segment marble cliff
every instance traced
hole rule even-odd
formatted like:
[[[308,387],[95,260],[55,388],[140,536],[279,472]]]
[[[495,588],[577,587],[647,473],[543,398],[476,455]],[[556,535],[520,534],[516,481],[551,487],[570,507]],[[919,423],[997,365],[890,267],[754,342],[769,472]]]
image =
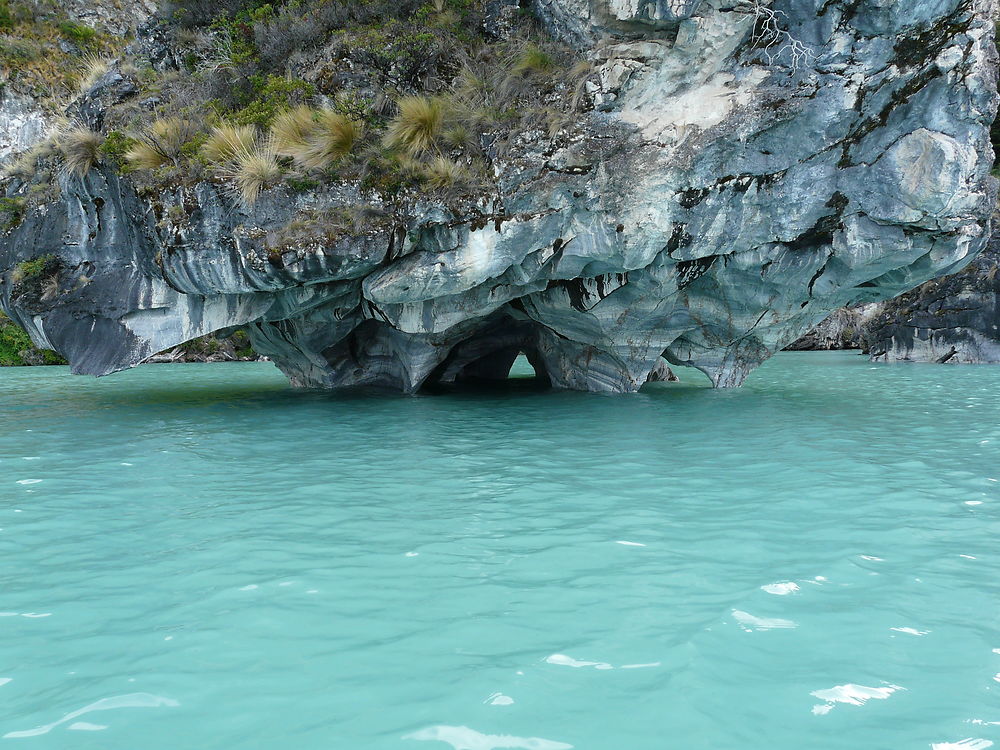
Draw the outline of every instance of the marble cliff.
[[[550,33],[592,64],[572,120],[555,131],[541,127],[481,135],[492,179],[459,198],[419,194],[392,203],[348,180],[303,191],[271,187],[250,207],[211,178],[150,194],[105,164],[84,175],[60,172],[57,196],[30,210],[0,236],[0,306],[40,344],[62,353],[78,374],[107,375],[197,336],[239,328],[298,385],[325,388],[367,385],[409,392],[437,383],[505,377],[519,351],[557,388],[614,392],[636,391],[666,362],[699,368],[719,387],[739,386],[752,370],[843,305],[889,298],[967,265],[985,247],[996,197],[989,132],[998,103],[993,0],[535,0],[532,9]],[[100,127],[100,103],[127,94],[127,74],[112,69],[73,105],[72,114]],[[349,207],[353,218],[289,243],[275,239],[297,216],[338,217]],[[28,194],[31,179],[12,179],[5,185],[8,200]],[[489,16],[499,28],[510,3],[490,2]],[[17,271],[26,262],[41,266],[32,281]]]

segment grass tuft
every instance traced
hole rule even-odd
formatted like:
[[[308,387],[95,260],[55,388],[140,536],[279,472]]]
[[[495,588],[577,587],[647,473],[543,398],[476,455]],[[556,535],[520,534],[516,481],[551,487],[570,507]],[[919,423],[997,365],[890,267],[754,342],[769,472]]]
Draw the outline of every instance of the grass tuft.
[[[278,183],[282,178],[283,170],[278,160],[278,155],[272,142],[268,140],[237,153],[226,168],[221,173],[224,178],[233,182],[236,191],[245,206],[253,206],[263,190]]]
[[[438,190],[446,190],[469,182],[469,173],[464,167],[453,161],[442,156],[437,156],[430,160],[423,168],[423,177],[429,187]]]
[[[545,75],[554,71],[556,64],[554,57],[533,43],[528,43],[523,46],[514,59],[510,69],[510,75],[524,77],[535,75]]]
[[[406,96],[399,100],[398,105],[399,111],[396,117],[390,124],[384,138],[385,145],[390,148],[400,150],[414,156],[425,152],[433,148],[444,124],[445,114],[444,102],[439,97],[417,96]]]
[[[323,110],[318,113],[314,131],[310,136],[304,149],[294,158],[306,169],[327,169],[349,154],[363,133],[363,127],[360,123],[332,110]]]
[[[85,127],[79,126],[63,132],[57,136],[57,146],[63,157],[65,171],[78,177],[83,177],[94,167],[99,163],[101,156],[101,147],[105,141],[104,136]]]
[[[135,144],[125,154],[126,161],[135,169],[154,169],[171,163],[176,164],[184,145],[198,133],[193,122],[179,118],[167,118],[154,121],[146,132],[135,135]]]
[[[293,108],[279,113],[272,122],[270,132],[277,153],[281,156],[293,157],[302,151],[316,127],[316,113],[314,109],[304,105],[300,105]]]
[[[98,80],[110,70],[110,61],[100,56],[92,54],[88,54],[83,58],[80,70],[80,75],[78,87],[81,94],[85,94],[91,90]]]
[[[256,128],[251,125],[236,125],[225,123],[213,128],[206,141],[201,147],[200,152],[212,164],[222,164],[234,158],[239,154],[252,151],[256,145],[258,137]]]

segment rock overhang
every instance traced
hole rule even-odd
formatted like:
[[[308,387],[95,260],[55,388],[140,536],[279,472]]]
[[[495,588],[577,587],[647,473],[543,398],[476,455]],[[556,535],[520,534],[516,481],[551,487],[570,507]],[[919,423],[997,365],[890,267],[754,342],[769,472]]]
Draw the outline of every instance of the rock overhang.
[[[461,376],[465,367],[503,377],[512,347],[527,348],[556,388],[636,391],[663,360],[701,368],[717,386],[738,386],[752,369],[842,304],[893,295],[968,262],[984,244],[997,191],[990,172],[988,128],[996,108],[996,66],[989,1],[914,2],[908,13],[881,2],[796,3],[539,0],[537,6],[556,33],[590,48],[594,106],[556,138],[518,133],[504,154],[495,154],[496,190],[457,207],[420,199],[369,230],[276,255],[267,249],[266,238],[304,209],[366,204],[370,197],[348,186],[295,197],[278,189],[247,210],[206,181],[161,197],[164,205],[191,204],[196,209],[183,230],[159,226],[127,180],[99,169],[82,179],[62,176],[62,198],[0,239],[0,303],[41,342],[63,351],[79,372],[101,374],[132,366],[157,351],[214,330],[246,325],[255,345],[299,384],[333,388],[367,383],[407,391]],[[47,252],[63,260],[57,304],[26,292],[11,278],[18,263]],[[611,17],[628,32],[601,39]]]

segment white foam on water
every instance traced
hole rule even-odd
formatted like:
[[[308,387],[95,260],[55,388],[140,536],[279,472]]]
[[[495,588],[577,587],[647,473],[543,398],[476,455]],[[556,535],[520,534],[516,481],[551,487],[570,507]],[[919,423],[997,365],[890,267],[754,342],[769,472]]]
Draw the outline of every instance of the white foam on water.
[[[244,591],[248,591],[258,589],[258,585],[254,584],[249,584],[247,585],[242,587],[238,590]]]
[[[617,540],[616,543],[622,545],[627,546],[644,547],[648,546],[644,544],[636,542],[621,540]]]
[[[620,666],[621,669],[631,669],[650,668],[659,667],[662,665],[661,662],[652,662],[650,663],[628,664]]]
[[[873,561],[880,561],[878,562],[884,561],[884,559],[879,557],[868,555],[861,555],[861,558],[866,560]]]
[[[963,554],[958,555],[963,558],[968,559],[974,560],[978,558],[975,557],[970,555]]]
[[[553,665],[566,666],[575,668],[590,667],[603,670],[613,669],[613,665],[603,662],[599,662],[579,660],[563,654],[554,654],[546,657],[545,662]]]
[[[98,731],[108,729],[107,725],[102,725],[85,722],[75,722],[68,727],[69,730],[82,731]]]
[[[514,704],[514,699],[499,692],[495,692],[488,697],[484,702],[484,704],[493,705],[510,705]]]
[[[0,678],[0,686],[6,685],[7,684],[12,681],[13,678]]]
[[[976,500],[968,500],[970,501],[965,501],[965,504],[969,506],[975,506],[982,505],[984,501]]]
[[[50,617],[53,613],[37,613],[31,612],[29,613],[21,613],[22,617],[34,619],[39,618],[43,618]]]
[[[798,627],[797,623],[790,620],[779,618],[764,618],[755,616],[747,612],[739,610],[732,610],[733,616],[743,629],[748,632],[759,631],[764,631],[774,629],[790,629]]]
[[[44,480],[40,479],[22,479],[15,482],[20,485],[31,485],[40,483]]]
[[[415,557],[419,555],[419,553],[414,551],[410,551],[412,552],[406,552],[405,555],[407,557]]]
[[[906,690],[900,686],[890,684],[880,687],[871,687],[850,683],[812,692],[809,694],[827,703],[813,706],[812,713],[816,715],[826,715],[839,703],[856,706],[862,706],[870,699],[885,700],[898,690]]]
[[[889,629],[897,632],[909,634],[917,636],[922,636],[930,633],[932,631],[922,631],[909,627],[893,627]]]
[[[510,735],[492,735],[484,734],[465,726],[437,725],[403,736],[403,740],[432,741],[443,742],[452,746],[453,750],[495,750],[502,749],[539,750],[571,750],[574,746],[566,743],[535,737],[521,737]]]
[[[985,750],[993,746],[994,743],[988,740],[976,738],[968,738],[955,742],[931,743],[932,750]]]
[[[57,721],[31,729],[15,731],[6,733],[2,738],[19,738],[43,735],[62,724],[69,722],[90,712],[126,708],[176,707],[180,705],[178,701],[168,698],[147,693],[134,693],[101,699],[80,709],[67,714]]]
[[[767,593],[774,595],[780,596],[792,594],[800,590],[800,587],[795,582],[779,582],[761,586],[760,588]]]

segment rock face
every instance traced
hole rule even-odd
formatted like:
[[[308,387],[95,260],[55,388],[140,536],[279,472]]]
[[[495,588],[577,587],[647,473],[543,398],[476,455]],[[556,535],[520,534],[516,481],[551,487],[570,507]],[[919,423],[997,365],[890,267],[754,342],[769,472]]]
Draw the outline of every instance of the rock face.
[[[0,88],[0,163],[7,161],[11,156],[28,148],[43,139],[52,124],[49,117],[36,106],[34,100],[27,96],[4,88]]]
[[[1000,270],[1000,235],[994,234],[985,252],[961,272],[929,282],[885,304],[878,315],[866,325],[863,334],[865,350],[875,359],[962,363],[1000,363],[1000,281],[997,277]]]
[[[61,199],[34,211],[0,239],[0,305],[41,344],[65,355],[76,372],[103,375],[138,364],[156,352],[213,331],[246,326],[255,350],[271,358],[298,385],[331,388],[366,384],[409,392],[433,383],[504,377],[520,351],[558,388],[619,392],[636,391],[665,360],[702,369],[717,387],[739,386],[752,370],[842,305],[891,297],[968,263],[984,247],[996,195],[988,130],[997,109],[992,0],[774,0],[536,0],[536,9],[554,34],[585,51],[596,70],[586,88],[593,106],[561,133],[523,132],[492,157],[496,189],[464,203],[415,198],[403,216],[351,185],[300,193],[274,188],[248,210],[208,181],[149,198],[107,168],[60,178]],[[314,218],[312,234],[291,243],[277,239],[292,220],[305,213]],[[52,256],[33,279],[16,272],[22,262]],[[346,210],[364,214],[359,223],[336,220]],[[21,195],[29,186],[14,183],[7,196]]]
[[[787,347],[786,351],[848,350],[864,348],[864,336],[870,322],[880,316],[885,308],[885,303],[864,303],[859,305],[842,308],[836,311],[814,328]]]

